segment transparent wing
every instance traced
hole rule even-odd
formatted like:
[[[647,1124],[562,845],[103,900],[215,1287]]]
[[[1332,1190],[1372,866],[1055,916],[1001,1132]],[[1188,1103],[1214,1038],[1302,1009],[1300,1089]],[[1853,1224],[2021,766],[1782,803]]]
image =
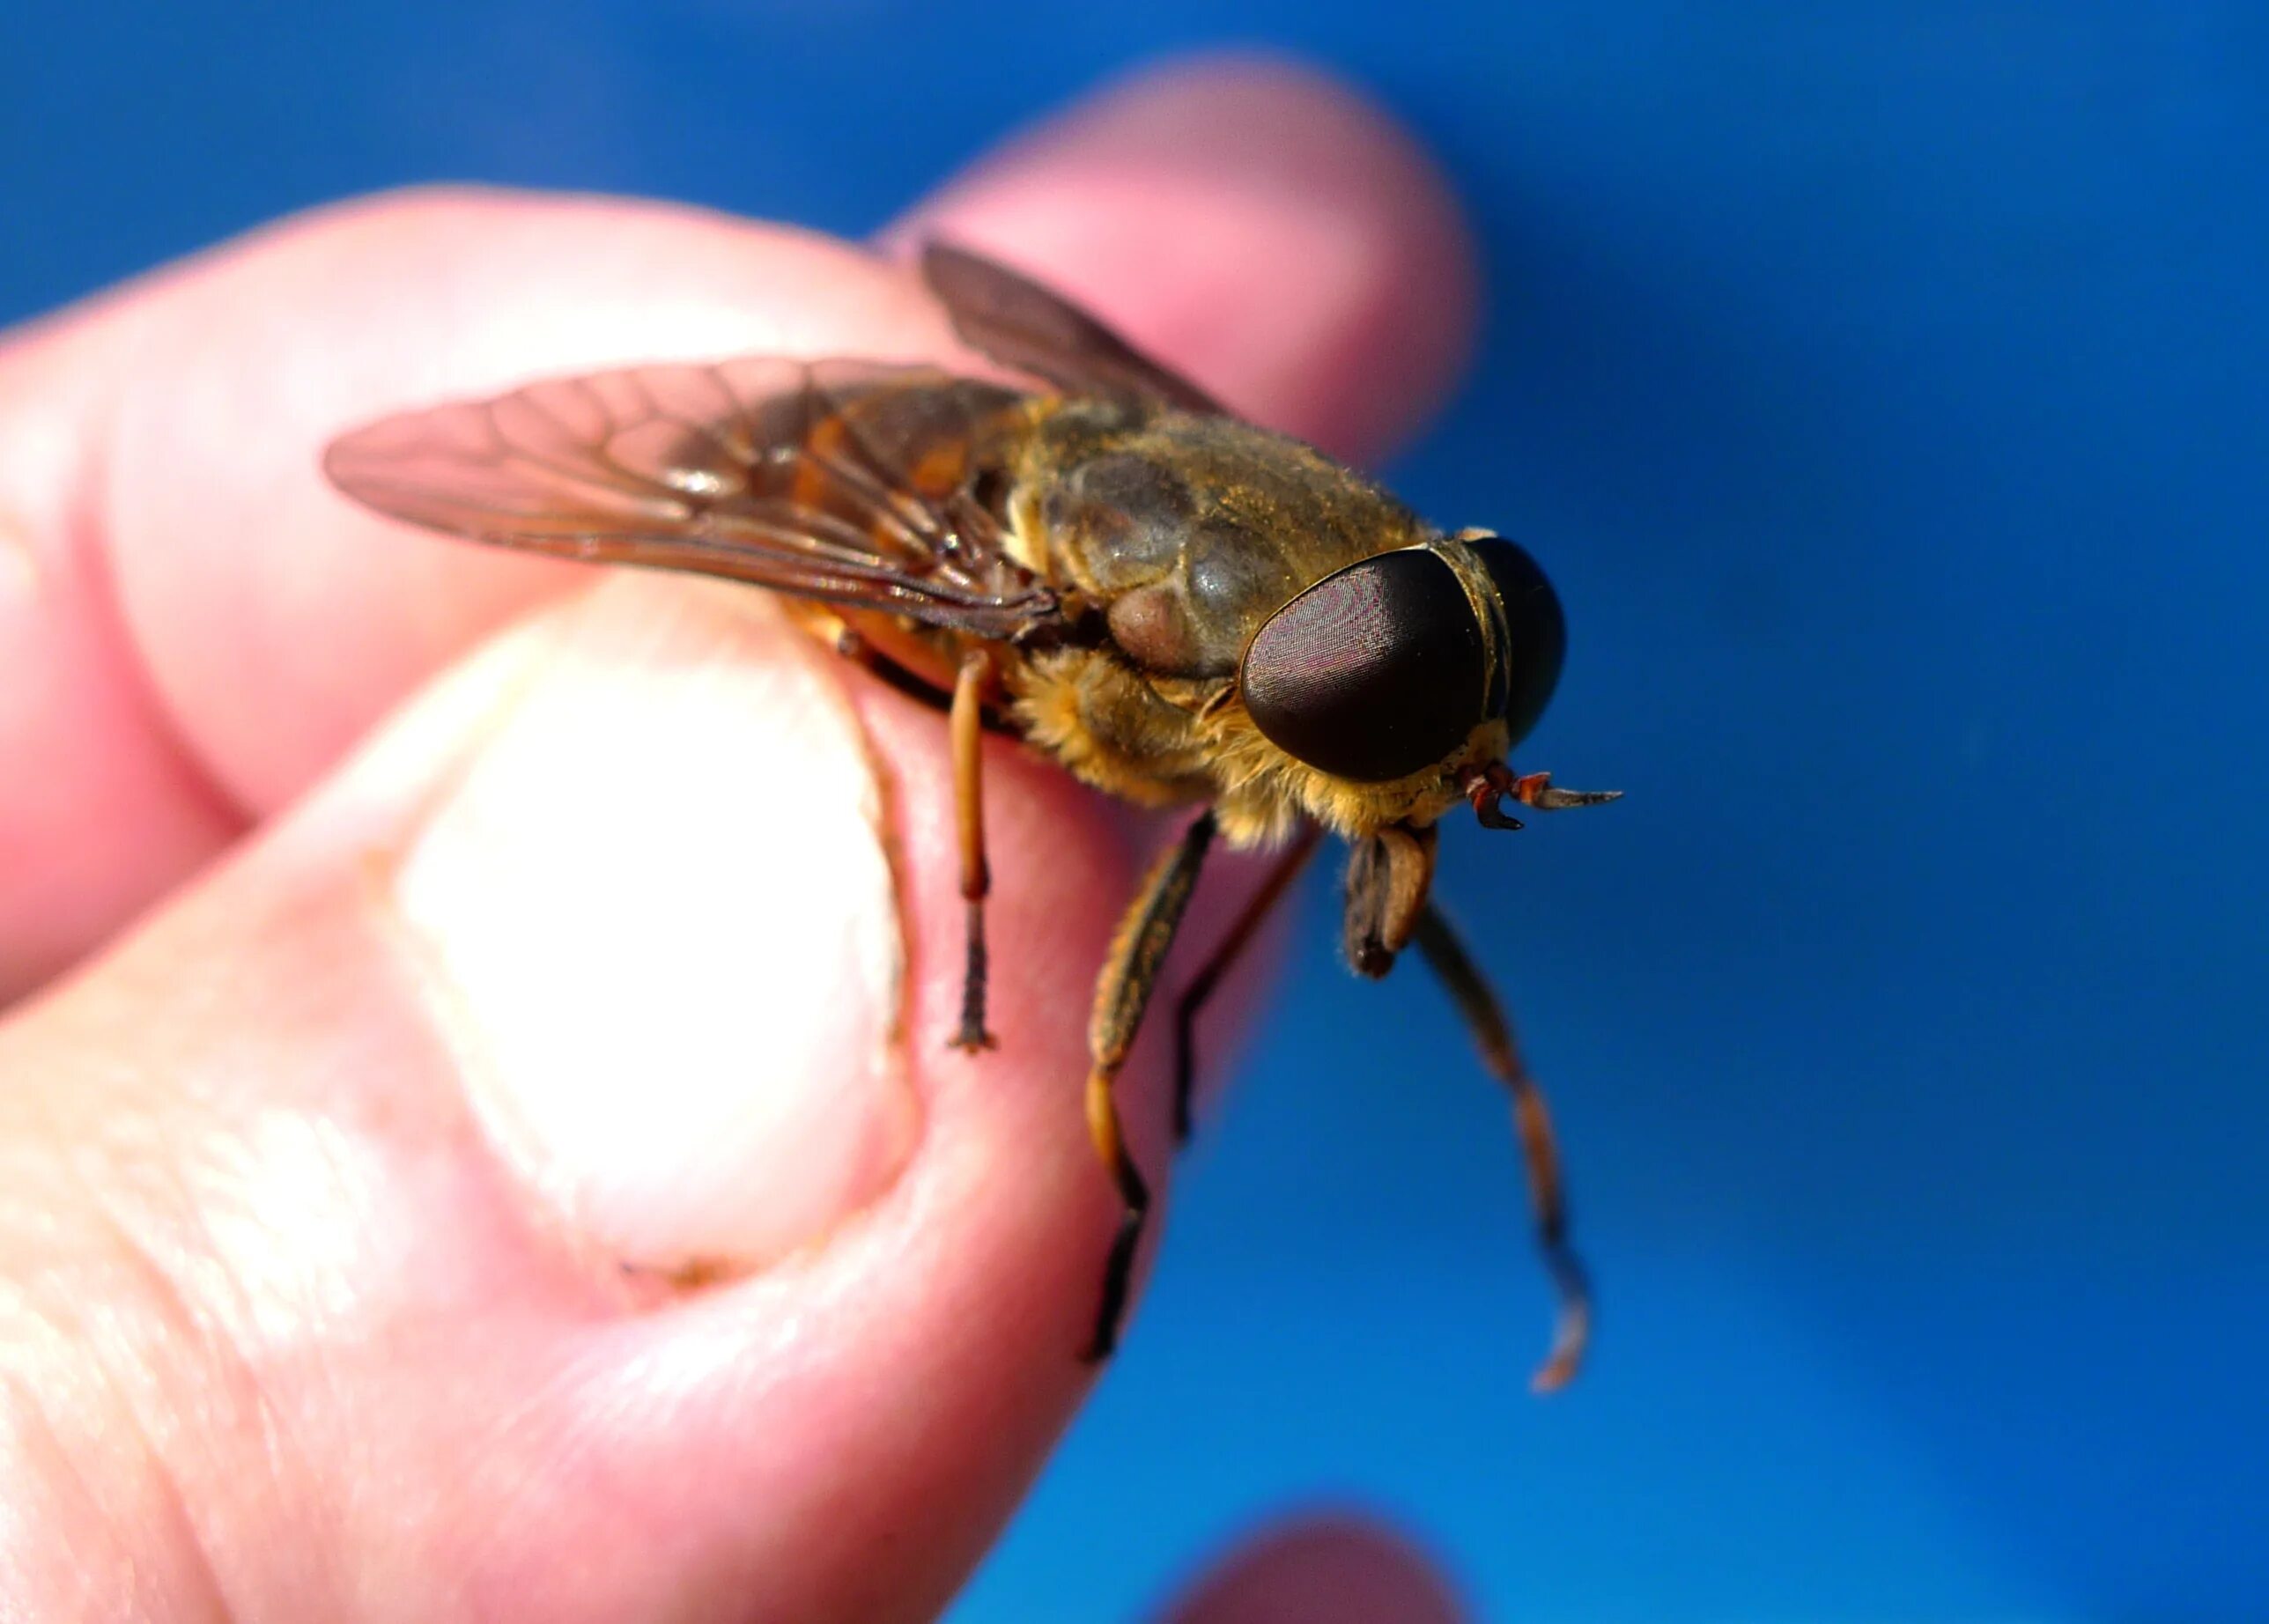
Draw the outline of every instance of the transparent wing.
[[[1097,319],[1051,291],[990,259],[951,245],[932,240],[922,250],[924,279],[946,307],[959,337],[977,351],[1014,370],[1045,380],[1070,393],[1141,397],[1187,411],[1227,416],[1223,407],[1198,386],[1144,355]]]
[[[991,637],[1016,637],[1061,615],[1054,592],[1008,554],[997,519],[973,488],[998,457],[1028,398],[1017,392],[924,367],[750,358],[709,365],[652,365],[535,384],[490,401],[453,404],[389,417],[345,435],[328,447],[323,466],[337,488],[378,512],[438,530],[541,553],[711,573],[818,600],[871,607]]]

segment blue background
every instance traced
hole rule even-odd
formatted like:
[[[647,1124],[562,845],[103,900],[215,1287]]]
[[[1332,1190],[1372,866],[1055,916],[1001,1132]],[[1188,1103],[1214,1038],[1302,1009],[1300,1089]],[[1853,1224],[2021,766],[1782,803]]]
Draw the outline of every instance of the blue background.
[[[453,175],[665,193],[859,233],[1044,102],[1169,46],[1260,41],[1300,48],[1359,77],[1423,132],[1477,211],[1491,271],[1489,352],[1460,409],[1397,473],[1421,507],[1524,535],[1550,564],[1577,634],[1564,690],[1526,760],[1630,792],[1619,808],[1490,838],[1467,824],[1445,841],[1445,886],[1518,1005],[1570,1146],[1583,1239],[1607,1296],[1600,1358],[1578,1391],[1546,1404],[1522,1391],[1547,1319],[1502,1110],[1421,974],[1358,990],[1332,962],[1330,898],[1312,890],[1289,992],[1192,1165],[1140,1332],[957,1620],[1127,1617],[1231,1527],[1292,1500],[1349,1496],[1406,1516],[1499,1619],[2257,1619],[2269,1613],[2269,1227],[2263,648],[2269,584],[2269,13],[2252,4],[1345,4],[1167,0],[1117,7],[587,0],[319,13],[313,8],[17,4],[0,48],[0,317],[25,314],[298,204],[401,180]]]

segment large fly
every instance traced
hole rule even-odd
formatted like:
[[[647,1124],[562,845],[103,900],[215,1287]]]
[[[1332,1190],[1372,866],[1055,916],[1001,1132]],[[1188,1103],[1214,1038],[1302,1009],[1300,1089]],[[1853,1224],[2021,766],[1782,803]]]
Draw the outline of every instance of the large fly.
[[[1515,1109],[1541,1250],[1560,1297],[1559,1325],[1535,1386],[1561,1386],[1579,1365],[1590,1329],[1589,1288],[1569,1242],[1559,1163],[1547,1112],[1497,1000],[1430,897],[1438,819],[1463,802],[1489,828],[1519,828],[1504,802],[1548,811],[1612,801],[1615,792],[1571,792],[1505,764],[1552,695],[1565,653],[1565,623],[1554,589],[1524,549],[1489,532],[1435,530],[1368,479],[1304,444],[1246,424],[1061,298],[986,258],[932,243],[921,269],[966,344],[1032,382],[1018,388],[928,367],[765,358],[618,370],[384,419],[335,441],[324,466],[338,488],[381,513],[526,551],[717,575],[788,594],[849,657],[949,712],[967,956],[957,1047],[988,1048],[981,733],[1000,727],[1097,787],[1142,805],[1201,808],[1149,872],[1118,931],[1096,987],[1085,1100],[1090,1136],[1123,1203],[1086,1356],[1105,1358],[1118,1340],[1150,1193],[1124,1140],[1114,1088],[1212,843],[1278,850],[1276,865],[1184,995],[1178,1011],[1177,1133],[1189,1131],[1194,1015],[1327,831],[1349,841],[1344,941],[1353,968],[1378,978],[1412,944],[1444,980]]]

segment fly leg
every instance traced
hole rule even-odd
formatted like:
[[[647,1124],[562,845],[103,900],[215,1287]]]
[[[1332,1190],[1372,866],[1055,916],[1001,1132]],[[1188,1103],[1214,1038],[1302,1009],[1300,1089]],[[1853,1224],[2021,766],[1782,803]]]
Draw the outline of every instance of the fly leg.
[[[871,617],[857,624],[832,616],[821,624],[821,631],[838,655],[855,664],[893,690],[942,715],[950,714],[955,667],[947,668],[946,676],[933,677],[935,661],[912,657],[921,651],[910,646],[911,639],[900,638],[886,642],[877,639]],[[979,705],[983,730],[1015,740],[1024,738],[1024,731],[1012,713],[1004,713],[988,703]]]
[[[966,933],[964,989],[959,1028],[950,1045],[971,1054],[995,1045],[985,1024],[988,962],[984,925],[984,905],[990,887],[983,823],[982,764],[983,700],[994,675],[990,656],[982,649],[970,649],[961,659],[953,689],[949,721],[957,825],[961,894],[965,904]]]
[[[1125,1315],[1132,1266],[1149,1208],[1149,1189],[1127,1149],[1114,1092],[1115,1084],[1192,894],[1216,830],[1216,818],[1209,809],[1194,819],[1179,842],[1157,860],[1119,927],[1098,983],[1090,1030],[1090,1068],[1085,1089],[1086,1117],[1096,1152],[1112,1175],[1124,1210],[1106,1264],[1098,1315],[1085,1358],[1094,1363],[1107,1358],[1115,1347]]]
[[[1593,1306],[1585,1274],[1568,1240],[1568,1215],[1557,1150],[1542,1092],[1525,1066],[1502,1006],[1439,910],[1430,901],[1421,912],[1413,939],[1456,1003],[1481,1052],[1485,1067],[1510,1092],[1526,1169],[1540,1249],[1560,1299],[1558,1321],[1549,1355],[1531,1379],[1534,1390],[1545,1392],[1564,1385],[1575,1374],[1588,1344]]]
[[[1278,859],[1222,941],[1179,996],[1176,1008],[1177,1035],[1174,1106],[1174,1129],[1177,1145],[1186,1143],[1191,1134],[1196,1064],[1194,1024],[1199,1015],[1315,851],[1321,830],[1319,825],[1306,824]]]

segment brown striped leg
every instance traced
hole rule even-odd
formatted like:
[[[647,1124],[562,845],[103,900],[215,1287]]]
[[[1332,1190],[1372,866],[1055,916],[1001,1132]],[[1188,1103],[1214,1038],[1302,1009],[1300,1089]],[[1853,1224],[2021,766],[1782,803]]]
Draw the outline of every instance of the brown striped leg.
[[[1177,1145],[1186,1143],[1191,1134],[1196,1064],[1194,1024],[1199,1015],[1315,851],[1321,830],[1318,825],[1305,825],[1279,858],[1216,949],[1179,996],[1176,1010],[1177,1032],[1174,1127]]]
[[[1585,1274],[1568,1240],[1568,1216],[1558,1155],[1544,1098],[1521,1058],[1502,1006],[1438,909],[1430,902],[1420,915],[1413,940],[1457,1003],[1489,1073],[1510,1091],[1526,1169],[1540,1247],[1560,1299],[1560,1311],[1551,1351],[1531,1381],[1537,1391],[1548,1391],[1564,1385],[1577,1372],[1589,1340],[1593,1309]]]
[[[950,1045],[969,1053],[994,1046],[994,1039],[985,1027],[987,962],[983,910],[989,886],[983,823],[982,765],[983,700],[994,672],[989,655],[976,648],[963,655],[957,675],[950,711],[950,729],[958,835],[961,895],[966,909],[966,944],[963,1000],[959,1029]]]
[[[1108,1258],[1093,1338],[1084,1356],[1091,1362],[1107,1358],[1115,1348],[1125,1315],[1132,1267],[1149,1207],[1149,1191],[1125,1142],[1113,1089],[1194,887],[1216,826],[1210,809],[1196,817],[1177,844],[1156,861],[1118,930],[1098,984],[1090,1031],[1091,1066],[1085,1093],[1086,1115],[1096,1151],[1112,1175],[1123,1206],[1121,1221]]]

